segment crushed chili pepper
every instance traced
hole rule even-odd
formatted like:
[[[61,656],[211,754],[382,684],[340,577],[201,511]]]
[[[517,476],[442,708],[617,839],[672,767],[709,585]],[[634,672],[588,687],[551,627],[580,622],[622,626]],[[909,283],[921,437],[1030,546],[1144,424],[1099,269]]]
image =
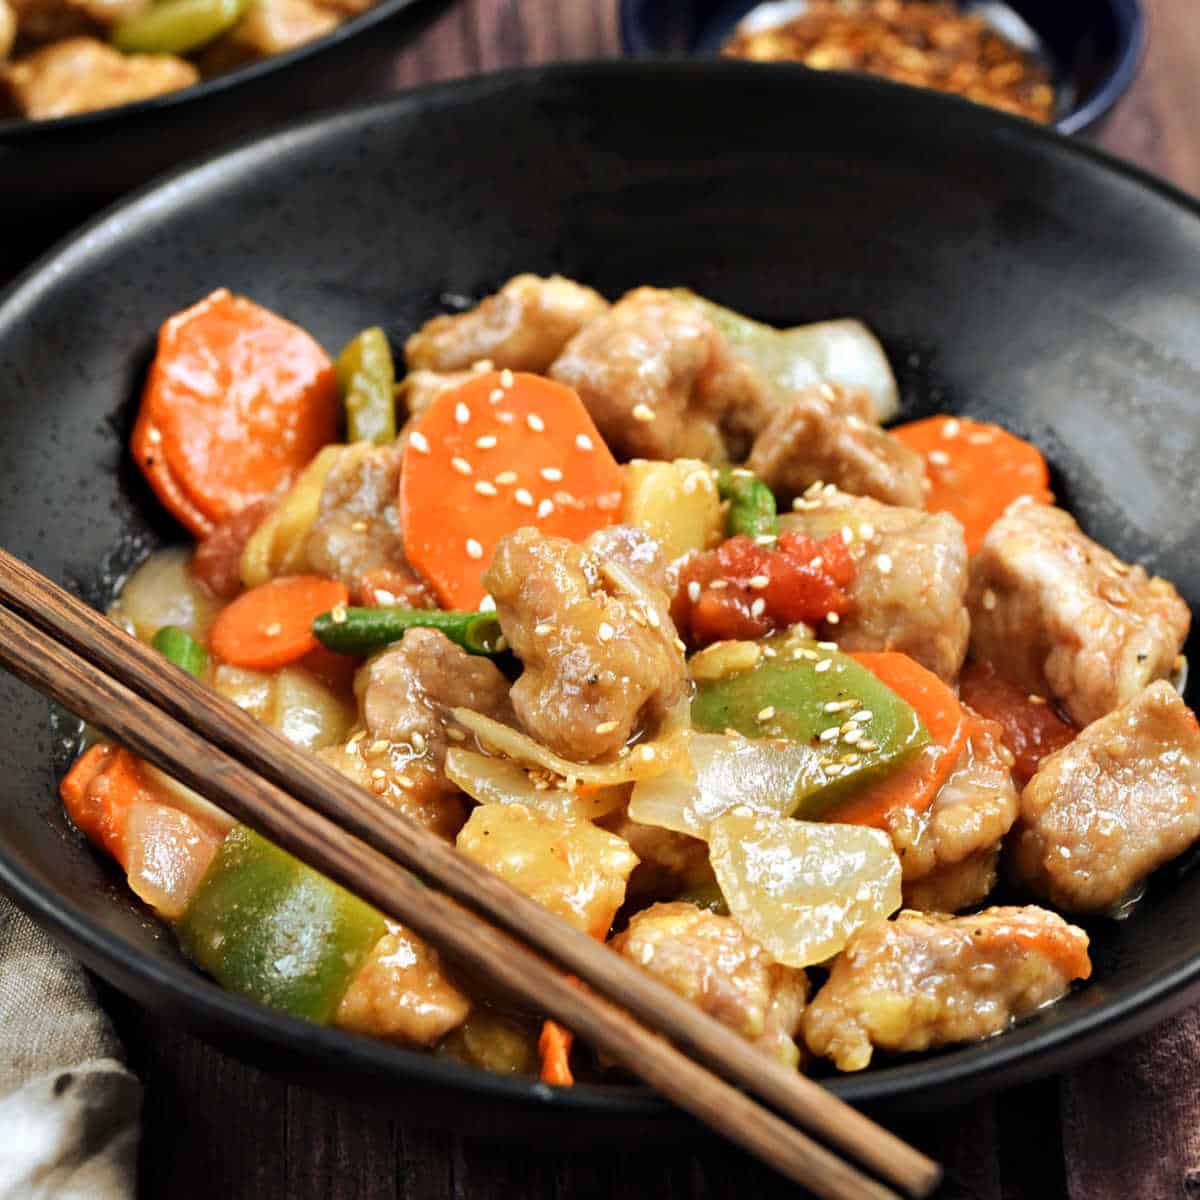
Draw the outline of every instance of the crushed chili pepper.
[[[841,616],[852,606],[846,589],[854,578],[855,564],[839,532],[819,542],[802,533],[788,530],[771,546],[763,546],[743,534],[728,539],[717,549],[693,557],[683,568],[671,614],[680,633],[695,649],[723,639],[753,639],[800,622],[817,625],[832,613]]]
[[[1050,122],[1054,113],[1054,92],[1046,66],[991,27],[978,15],[963,13],[949,3],[918,0],[810,0],[803,14],[764,29],[743,23],[723,48],[726,55],[761,61],[796,61],[812,68],[855,71],[884,76],[898,82],[950,92],[1040,122]]]

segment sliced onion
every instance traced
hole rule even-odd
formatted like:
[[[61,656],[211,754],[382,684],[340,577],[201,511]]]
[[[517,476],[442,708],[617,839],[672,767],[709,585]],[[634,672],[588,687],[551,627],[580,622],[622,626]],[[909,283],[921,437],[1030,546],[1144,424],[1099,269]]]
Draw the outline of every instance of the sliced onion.
[[[899,390],[885,352],[872,331],[859,320],[848,318],[820,322],[784,330],[788,346],[812,365],[820,379],[852,389],[860,389],[869,395],[876,420],[882,423],[892,420],[899,414]]]
[[[578,763],[565,759],[524,733],[465,707],[452,710],[453,717],[486,747],[528,766],[538,767],[567,781],[594,786],[615,785],[653,777],[675,769],[687,769],[687,750],[688,704],[686,698],[665,717],[658,737],[653,741],[633,747],[628,755],[607,763]]]
[[[865,924],[885,919],[901,905],[901,863],[886,833],[864,826],[811,822],[739,810],[714,819],[709,829],[710,859],[732,917],[780,963],[798,968],[825,962],[842,949],[853,932]]]
[[[183,915],[224,837],[202,824],[187,813],[161,804],[136,804],[129,812],[125,829],[127,878],[131,890],[163,917],[171,920]]]
[[[499,759],[459,748],[451,748],[447,753],[444,770],[447,777],[468,795],[480,803],[521,804],[557,818],[595,820],[621,807],[627,799],[627,787],[618,785],[569,791],[561,787],[538,787],[526,771],[511,760]]]
[[[133,573],[123,585],[117,600],[109,611],[109,617],[144,641],[150,641],[159,628],[165,625],[178,626],[202,642],[220,607],[196,581],[190,569],[192,553],[189,548],[171,547],[152,553]]]
[[[673,771],[637,783],[630,799],[629,816],[636,821],[707,839],[711,821],[739,806],[785,817],[795,811],[807,783],[822,773],[814,749],[803,743],[694,732],[689,736],[691,771]]]
[[[236,823],[225,811],[144,759],[139,762],[147,782],[154,790],[156,797],[164,805],[185,814],[202,826],[223,838]]]

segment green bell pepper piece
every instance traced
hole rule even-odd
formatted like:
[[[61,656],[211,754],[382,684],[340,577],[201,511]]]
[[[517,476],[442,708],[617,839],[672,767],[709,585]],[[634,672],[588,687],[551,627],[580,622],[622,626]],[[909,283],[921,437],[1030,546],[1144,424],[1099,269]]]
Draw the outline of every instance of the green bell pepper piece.
[[[173,663],[197,678],[203,678],[208,667],[208,656],[204,648],[185,630],[179,627],[168,625],[159,628],[152,639],[152,646]]]
[[[730,501],[726,522],[727,535],[743,534],[750,537],[773,536],[777,533],[776,502],[770,488],[743,469],[723,467],[718,471],[718,493],[721,499]]]
[[[111,43],[124,53],[166,54],[184,55],[209,43],[232,27],[245,14],[250,0],[165,0],[118,23],[111,33]]]
[[[336,362],[336,375],[339,393],[345,407],[348,442],[371,441],[381,444],[393,441],[396,436],[395,411],[395,376],[394,363],[387,339],[382,329],[376,326],[363,330],[343,349]]]
[[[386,931],[385,919],[374,909],[243,825],[230,831],[205,875],[190,906],[174,928],[183,950],[225,988],[310,1021],[327,1024],[373,946]]]
[[[697,685],[691,708],[693,726],[712,733],[734,730],[750,738],[780,738],[809,744],[817,752],[816,769],[796,778],[800,801],[794,816],[814,820],[929,742],[929,735],[914,709],[850,657],[824,643],[786,633],[760,643],[775,654],[761,656],[754,668]]]

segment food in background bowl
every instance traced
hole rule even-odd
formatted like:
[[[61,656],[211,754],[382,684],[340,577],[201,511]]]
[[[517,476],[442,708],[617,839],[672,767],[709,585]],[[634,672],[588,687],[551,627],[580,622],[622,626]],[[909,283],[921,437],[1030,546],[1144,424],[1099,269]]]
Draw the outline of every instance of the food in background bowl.
[[[166,507],[200,540],[194,552],[157,554],[128,581],[111,615],[175,662],[569,921],[647,968],[773,1056],[797,1064],[809,1053],[858,1071],[879,1051],[912,1051],[991,1036],[1089,976],[1088,935],[1039,904],[985,908],[1004,852],[1019,885],[1069,914],[1110,911],[1200,835],[1200,729],[1168,677],[1178,670],[1191,613],[1172,586],[1102,549],[1053,503],[1045,461],[1032,445],[994,425],[944,414],[885,430],[897,392],[878,343],[857,321],[775,330],[685,291],[641,287],[612,302],[568,279],[520,275],[472,310],[431,320],[405,344],[408,373],[397,390],[390,346],[378,327],[361,332],[333,363],[305,331],[250,301],[219,290],[164,324],[132,440],[136,462]],[[99,743],[77,760],[61,789],[73,820],[121,863],[135,892],[172,923],[186,952],[225,986],[308,1019],[449,1053],[480,1065],[571,1082],[570,1036],[551,1022],[499,1006],[416,938],[118,747]]]
[[[41,0],[0,0],[0,114],[46,120],[144,100],[194,84],[200,79],[295,48],[327,34],[343,22],[373,6],[370,0]]]

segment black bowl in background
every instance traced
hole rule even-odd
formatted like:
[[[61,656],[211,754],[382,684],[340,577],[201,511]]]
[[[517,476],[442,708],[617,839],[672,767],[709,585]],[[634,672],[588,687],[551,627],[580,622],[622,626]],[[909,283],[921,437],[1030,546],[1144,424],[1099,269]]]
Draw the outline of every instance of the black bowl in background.
[[[859,314],[877,329],[899,372],[906,416],[947,409],[998,420],[1047,451],[1057,492],[1096,538],[1177,582],[1194,610],[1200,607],[1200,217],[1197,203],[1079,143],[971,104],[870,79],[733,63],[613,63],[518,72],[446,84],[288,130],[170,179],[93,222],[0,297],[0,544],[100,605],[111,596],[115,580],[161,540],[181,536],[149,496],[124,447],[159,322],[219,284],[247,294],[297,321],[334,349],[365,325],[383,322],[396,346],[450,294],[481,295],[519,271],[565,272],[614,295],[638,283],[683,284],[774,323]],[[361,1095],[372,1088],[414,1120],[443,1120],[476,1132],[534,1134],[553,1143],[678,1132],[679,1115],[639,1088],[582,1086],[567,1090],[476,1073],[449,1062],[299,1022],[222,991],[182,961],[168,934],[137,905],[113,872],[66,823],[55,795],[55,770],[73,746],[40,699],[0,674],[0,884],[93,969],[147,1005],[258,1062]],[[990,1042],[880,1064],[830,1085],[850,1100],[915,1111],[1031,1078],[1113,1045],[1200,994],[1200,875],[1183,862],[1163,868],[1143,904],[1126,922],[1093,921],[1096,977],[1064,1000]]]
[[[28,262],[68,229],[112,200],[187,160],[219,151],[304,115],[390,92],[389,74],[399,48],[449,0],[379,0],[378,4],[319,39],[289,51],[142,102],[52,120],[0,119],[0,279]]]
[[[1040,37],[1051,63],[1061,101],[1054,123],[1060,132],[1072,134],[1097,126],[1131,85],[1141,59],[1147,30],[1141,0],[1002,0]],[[623,48],[628,55],[639,56],[716,55],[736,24],[762,0],[620,0],[620,25]]]

